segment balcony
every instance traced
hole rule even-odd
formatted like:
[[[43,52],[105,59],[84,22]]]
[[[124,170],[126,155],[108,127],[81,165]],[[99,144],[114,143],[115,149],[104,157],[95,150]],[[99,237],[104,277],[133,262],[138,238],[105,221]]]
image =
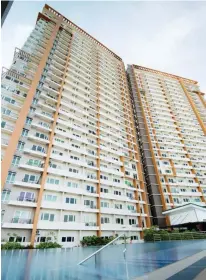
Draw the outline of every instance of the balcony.
[[[39,151],[34,150],[30,148],[25,148],[24,151],[26,153],[31,154],[42,157],[46,157],[48,155],[46,153]]]
[[[4,132],[9,133],[9,134],[13,132],[14,128],[15,127],[7,124],[4,125],[1,125],[1,130]]]
[[[109,224],[102,224],[101,226],[101,230],[117,231],[142,231],[142,227],[141,229],[138,225],[126,225],[111,223],[107,223]]]
[[[17,218],[12,218],[11,222],[14,223],[27,224],[31,224],[32,222],[32,220],[31,219]]]
[[[88,207],[82,204],[83,203],[74,204],[58,202],[53,202],[43,201],[41,207],[47,209],[53,209],[58,210],[56,209],[62,210],[84,212],[98,213],[99,211],[100,210],[96,208],[96,205],[88,206]]]
[[[28,182],[23,181],[25,180],[20,181],[16,180],[15,182],[14,180],[14,185],[21,186],[23,189],[24,187],[27,188],[40,189],[40,184],[36,183]]]
[[[11,205],[19,206],[24,207],[36,207],[37,205],[36,200],[33,198],[29,198],[31,199],[27,198],[17,197],[17,199],[15,200],[10,200],[8,204]]]
[[[1,144],[3,147],[7,147],[9,142],[9,139],[1,139]]]
[[[119,215],[134,216],[140,216],[140,213],[136,213],[138,212],[135,210],[129,210],[125,208],[126,209],[120,209],[109,207],[111,208],[107,208],[103,207],[105,208],[101,208],[101,213],[104,214],[112,214]]]
[[[80,222],[69,222],[53,221],[55,222],[41,221],[42,220],[38,221],[38,229],[42,229],[65,230],[95,230],[93,231],[99,230],[99,228],[95,222],[90,222],[86,223]]]
[[[32,221],[31,219],[17,218],[12,218],[10,222],[3,222],[2,227],[3,228],[7,228],[12,229],[10,228],[17,229],[32,229],[33,227]]]

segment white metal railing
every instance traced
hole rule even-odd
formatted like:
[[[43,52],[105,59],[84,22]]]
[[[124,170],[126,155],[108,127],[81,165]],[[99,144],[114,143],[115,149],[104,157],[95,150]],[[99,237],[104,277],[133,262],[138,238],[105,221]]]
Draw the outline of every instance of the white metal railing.
[[[83,263],[98,253],[103,250],[110,245],[119,239],[123,236],[124,236],[125,246],[124,251],[123,249],[124,256],[125,258],[126,250],[126,237],[125,233],[124,233],[120,235],[108,243],[104,246],[102,247],[98,250],[87,257],[77,264],[79,265],[83,264]]]

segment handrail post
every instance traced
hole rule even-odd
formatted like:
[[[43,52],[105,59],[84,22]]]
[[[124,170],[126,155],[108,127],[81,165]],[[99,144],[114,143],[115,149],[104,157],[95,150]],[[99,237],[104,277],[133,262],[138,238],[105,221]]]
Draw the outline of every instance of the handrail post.
[[[87,257],[77,264],[80,265],[86,261],[87,260],[91,258],[92,256],[96,255],[96,254],[104,249],[117,240],[124,235],[126,235],[124,233],[120,235],[108,243],[106,245],[102,247],[98,250]]]

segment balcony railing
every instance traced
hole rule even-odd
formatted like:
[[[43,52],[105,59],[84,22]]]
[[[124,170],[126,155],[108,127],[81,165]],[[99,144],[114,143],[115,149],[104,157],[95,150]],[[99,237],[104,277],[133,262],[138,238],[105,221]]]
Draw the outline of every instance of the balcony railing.
[[[12,218],[11,223],[27,224],[31,224],[32,222],[32,220],[31,219],[17,218]]]
[[[23,180],[22,178],[22,182],[30,183],[34,184],[38,184],[39,182],[39,178],[38,180],[34,180],[33,182],[33,180],[29,180],[24,178]]]
[[[86,225],[84,226],[97,226],[96,222],[89,222],[84,224]]]
[[[17,199],[17,201],[23,201],[32,202],[36,202],[35,198],[27,197],[23,197],[19,196]]]
[[[5,145],[8,145],[9,141],[8,139],[1,139],[1,143]]]

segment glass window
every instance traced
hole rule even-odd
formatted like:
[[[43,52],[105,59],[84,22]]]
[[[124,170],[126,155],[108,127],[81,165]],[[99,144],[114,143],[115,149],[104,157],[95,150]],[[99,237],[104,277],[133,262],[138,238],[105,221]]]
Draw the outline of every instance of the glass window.
[[[57,196],[47,194],[44,196],[44,200],[54,202],[57,200]]]
[[[14,166],[18,166],[19,164],[19,162],[21,158],[22,157],[14,155],[12,162],[13,167]]]
[[[29,130],[28,129],[24,129],[24,127],[22,131],[22,136],[26,137],[28,134]]]
[[[9,200],[10,195],[11,191],[9,190],[3,190],[2,192],[2,196],[1,201],[4,202],[8,202]]]
[[[32,121],[32,118],[27,117],[26,120],[26,124],[31,125]]]
[[[18,143],[17,150],[22,151],[24,148],[25,143],[20,141]]]
[[[13,183],[16,175],[16,173],[14,172],[9,171],[8,174],[6,182],[9,183]]]

